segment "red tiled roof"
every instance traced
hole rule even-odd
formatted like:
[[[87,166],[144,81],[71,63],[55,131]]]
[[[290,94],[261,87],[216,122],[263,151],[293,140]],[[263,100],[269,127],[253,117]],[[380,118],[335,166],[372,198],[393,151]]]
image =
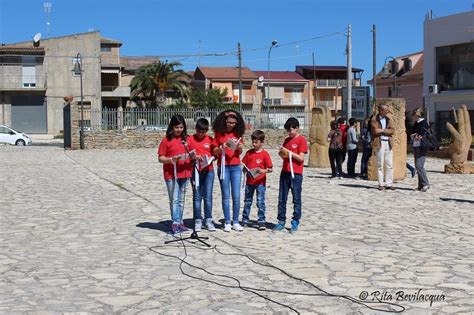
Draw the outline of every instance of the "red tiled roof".
[[[396,80],[401,81],[411,79],[417,79],[422,80],[423,76],[424,56],[422,52],[417,52],[412,54],[395,58],[397,60],[402,60],[411,56],[413,56],[421,53],[421,55],[417,62],[413,65],[411,71],[404,72],[403,65],[396,75]],[[382,84],[386,82],[391,84],[394,80],[394,74],[390,74],[389,76],[385,77],[382,76],[382,70],[376,76],[377,82]],[[367,80],[368,84],[372,84],[373,80]]]
[[[239,79],[239,67],[198,67],[195,71],[201,71],[204,76],[208,79]],[[242,79],[257,79],[257,75],[247,67],[242,67]]]
[[[269,72],[270,76],[270,81],[276,80],[289,81],[307,81],[309,80],[303,77],[303,76],[296,72],[290,71],[271,71]],[[257,76],[258,77],[263,76],[265,80],[268,76],[268,71],[254,71],[254,72]]]
[[[4,55],[8,54],[15,55],[34,55],[39,54],[43,55],[45,52],[44,48],[40,47],[27,47],[11,46],[5,45],[7,46],[0,46],[0,54]]]

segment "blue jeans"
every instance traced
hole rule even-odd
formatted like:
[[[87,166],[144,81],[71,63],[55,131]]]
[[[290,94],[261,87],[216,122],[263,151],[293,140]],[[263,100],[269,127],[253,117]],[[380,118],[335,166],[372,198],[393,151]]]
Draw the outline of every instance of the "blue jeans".
[[[241,165],[225,165],[225,176],[224,180],[220,179],[221,192],[222,196],[222,206],[224,214],[225,221],[226,225],[231,223],[230,212],[230,193],[232,196],[232,203],[233,213],[232,220],[234,224],[239,222],[240,204],[240,193],[241,169]],[[219,166],[219,175],[221,169]]]
[[[204,215],[205,219],[212,218],[213,186],[214,180],[214,171],[206,171],[204,172],[200,172],[199,177],[199,187],[193,190],[194,218],[202,220],[202,212],[201,210],[202,200],[204,200]]]
[[[294,174],[295,178],[293,180],[291,177],[291,173],[282,171],[280,175],[279,187],[278,208],[278,221],[285,222],[286,220],[286,207],[288,196],[289,189],[291,190],[293,197],[293,201],[294,209],[293,216],[292,220],[293,220],[299,223],[302,213],[301,214],[302,202],[301,198],[302,188],[302,184],[303,178],[302,174]]]
[[[254,194],[255,190],[257,193],[257,198],[258,218],[258,222],[265,222],[265,195],[266,187],[263,185],[246,185],[245,192],[244,207],[242,217],[242,222],[248,222]]]
[[[184,209],[185,195],[186,187],[188,182],[188,178],[181,178],[176,180],[172,179],[166,180],[166,182],[169,198],[169,202],[171,217],[173,224],[177,223],[178,224],[183,222],[183,213]]]

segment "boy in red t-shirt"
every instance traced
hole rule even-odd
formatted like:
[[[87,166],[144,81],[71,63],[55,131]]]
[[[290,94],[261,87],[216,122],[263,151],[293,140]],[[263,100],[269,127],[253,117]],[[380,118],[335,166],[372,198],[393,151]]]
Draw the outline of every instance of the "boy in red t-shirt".
[[[193,207],[195,223],[195,231],[201,231],[202,225],[202,210],[201,212],[202,201],[204,201],[204,211],[205,227],[210,231],[215,231],[216,229],[213,223],[212,209],[213,199],[214,170],[213,165],[214,156],[213,155],[214,147],[213,143],[214,139],[208,135],[209,123],[204,117],[197,120],[195,128],[196,133],[193,135],[188,137],[188,147],[190,151],[195,151],[194,159],[198,170],[198,179],[196,179],[196,168],[193,172],[194,180],[195,184],[193,188]]]
[[[244,165],[243,173],[247,176],[245,191],[244,207],[243,211],[242,222],[244,226],[249,226],[249,216],[253,199],[254,192],[257,191],[258,225],[258,230],[265,230],[265,202],[266,180],[266,173],[272,172],[273,165],[270,156],[267,151],[263,149],[263,145],[265,138],[264,132],[260,130],[255,130],[251,136],[253,148],[247,151],[242,161]]]
[[[286,122],[284,127],[288,135],[280,149],[279,155],[283,159],[283,163],[279,185],[278,212],[278,222],[272,231],[279,231],[284,230],[286,219],[286,207],[289,189],[292,192],[293,198],[294,209],[290,232],[295,233],[298,229],[301,213],[302,203],[301,198],[303,175],[304,157],[307,152],[307,142],[305,137],[299,134],[299,122],[295,117],[290,117]]]

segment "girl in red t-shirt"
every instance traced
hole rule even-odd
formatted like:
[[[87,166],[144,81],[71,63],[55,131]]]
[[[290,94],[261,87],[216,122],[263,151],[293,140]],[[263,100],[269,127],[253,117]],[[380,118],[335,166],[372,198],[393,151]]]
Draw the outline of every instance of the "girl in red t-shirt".
[[[172,117],[168,126],[165,138],[160,143],[158,150],[158,154],[159,162],[163,164],[164,177],[168,192],[170,209],[172,222],[171,233],[176,234],[188,231],[183,221],[183,213],[186,187],[191,174],[191,165],[189,157],[186,153],[185,145],[187,136],[187,131],[185,121],[182,115],[177,114]]]
[[[220,113],[213,122],[213,129],[215,134],[214,143],[214,153],[217,157],[219,167],[218,172],[220,180],[222,199],[222,204],[225,220],[224,231],[229,232],[233,229],[237,231],[242,231],[243,229],[239,223],[240,201],[240,187],[241,175],[240,156],[243,146],[243,137],[245,130],[245,125],[242,117],[237,111],[229,110]],[[231,226],[230,207],[230,193],[232,196],[233,213],[232,220]]]

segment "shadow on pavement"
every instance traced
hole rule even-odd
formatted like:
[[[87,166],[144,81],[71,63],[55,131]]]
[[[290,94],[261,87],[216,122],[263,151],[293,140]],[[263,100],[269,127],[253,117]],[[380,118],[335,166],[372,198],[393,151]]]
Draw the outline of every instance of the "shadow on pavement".
[[[374,189],[379,189],[377,188],[379,187],[370,185],[352,184],[338,184],[341,186],[356,188]],[[409,188],[400,187],[392,186],[396,189],[394,190],[400,190],[413,191],[413,189]]]
[[[461,202],[474,204],[474,200],[460,199],[454,198],[450,198],[440,197],[440,200],[445,201],[450,201]]]

